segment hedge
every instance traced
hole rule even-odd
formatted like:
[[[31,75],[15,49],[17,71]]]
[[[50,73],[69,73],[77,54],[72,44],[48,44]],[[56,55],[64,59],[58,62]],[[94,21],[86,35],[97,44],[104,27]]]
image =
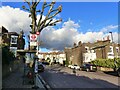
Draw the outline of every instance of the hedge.
[[[15,56],[14,56],[13,52],[12,52],[7,48],[9,47],[3,46],[2,49],[2,65],[9,65],[10,63],[11,62],[15,60]]]
[[[93,61],[89,62],[92,64],[94,64],[98,66],[111,68],[115,68],[116,66],[116,68],[120,67],[120,58],[116,58],[114,59],[97,59]]]

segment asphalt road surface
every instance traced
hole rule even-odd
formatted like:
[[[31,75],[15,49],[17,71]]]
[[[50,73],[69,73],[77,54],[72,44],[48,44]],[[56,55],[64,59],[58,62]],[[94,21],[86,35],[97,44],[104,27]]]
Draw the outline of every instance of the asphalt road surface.
[[[119,90],[118,87],[119,89],[119,80],[117,79],[120,79],[116,76],[107,75],[107,74],[100,72],[92,72],[80,71],[76,71],[76,73],[75,75],[72,71],[72,69],[67,68],[69,67],[58,66],[60,65],[56,65],[54,66],[47,66],[44,72],[39,74],[42,76],[42,77],[46,82],[52,89],[57,88],[97,88],[95,89],[102,88],[111,88],[111,89],[115,88]]]

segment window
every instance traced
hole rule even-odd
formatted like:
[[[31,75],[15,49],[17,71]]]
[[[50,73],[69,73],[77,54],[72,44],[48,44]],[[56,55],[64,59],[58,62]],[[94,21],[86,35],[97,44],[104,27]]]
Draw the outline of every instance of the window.
[[[110,46],[110,52],[113,52],[113,46]]]
[[[11,38],[11,44],[17,44],[17,40],[18,36],[16,36],[12,35]]]
[[[116,47],[116,51],[118,54],[119,50],[119,47]]]
[[[91,53],[95,53],[95,51],[93,50],[91,50]]]
[[[85,47],[86,52],[88,52],[89,51],[89,47]]]

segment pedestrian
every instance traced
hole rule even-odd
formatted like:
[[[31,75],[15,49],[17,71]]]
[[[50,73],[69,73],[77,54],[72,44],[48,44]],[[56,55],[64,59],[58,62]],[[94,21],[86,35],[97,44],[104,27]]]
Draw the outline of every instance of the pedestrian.
[[[73,71],[73,72],[76,76],[76,71],[74,66]]]

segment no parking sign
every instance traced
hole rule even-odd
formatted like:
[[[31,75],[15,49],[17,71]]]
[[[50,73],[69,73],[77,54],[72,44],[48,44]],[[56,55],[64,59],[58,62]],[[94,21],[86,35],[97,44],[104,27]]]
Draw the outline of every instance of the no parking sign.
[[[30,34],[30,46],[37,46],[37,34]]]

